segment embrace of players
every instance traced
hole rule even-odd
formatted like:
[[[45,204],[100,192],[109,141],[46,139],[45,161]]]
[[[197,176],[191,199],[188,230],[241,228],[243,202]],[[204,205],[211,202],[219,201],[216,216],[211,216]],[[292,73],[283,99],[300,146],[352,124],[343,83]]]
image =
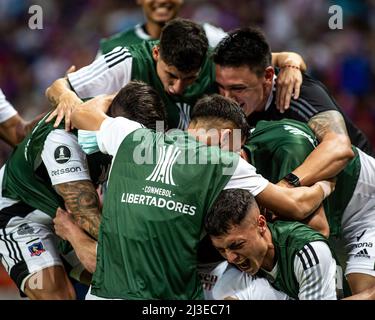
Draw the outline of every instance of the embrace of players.
[[[23,295],[31,299],[77,299],[73,282],[80,281],[90,286],[85,299],[184,299],[295,300],[375,299],[375,161],[370,143],[360,130],[351,123],[322,84],[304,73],[306,67],[300,55],[291,52],[273,53],[260,29],[246,27],[226,33],[208,24],[200,25],[185,19],[175,18],[183,1],[169,1],[154,7],[146,0],[139,2],[143,7],[147,20],[145,24],[101,41],[99,54],[93,63],[54,81],[45,93],[54,108],[38,122],[24,140],[24,122],[1,93],[0,98],[0,133],[2,138],[17,147],[0,171],[0,252],[2,264]]]

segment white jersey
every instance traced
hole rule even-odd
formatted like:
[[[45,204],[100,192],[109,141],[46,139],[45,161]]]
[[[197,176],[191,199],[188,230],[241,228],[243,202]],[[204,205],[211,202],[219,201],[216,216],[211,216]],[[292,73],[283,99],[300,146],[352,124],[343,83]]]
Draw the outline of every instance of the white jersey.
[[[204,296],[204,300],[214,300],[213,294],[213,290],[227,268],[227,263],[225,260],[224,262],[202,263],[198,265],[198,272],[201,283],[203,288]]]
[[[325,242],[319,241],[313,241],[307,245],[295,256],[293,266],[295,278],[299,286],[298,300],[337,300],[336,289],[336,262],[333,257],[330,248]],[[278,272],[278,264],[277,262],[272,271],[268,272],[263,269],[264,273],[268,275],[268,279],[270,282],[274,281]]]
[[[273,288],[266,279],[251,275],[241,271],[234,266],[229,264],[225,261],[218,266],[219,269],[224,270],[212,290],[212,296],[214,300],[285,300],[292,299],[284,293]]]
[[[357,184],[352,197],[345,210],[342,217],[342,229],[344,234],[358,231],[365,226],[374,226],[373,224],[375,220],[375,167],[375,159],[357,148],[358,154],[361,164],[361,169]]]
[[[82,99],[90,98],[102,94],[112,94],[117,92],[131,80],[133,57],[126,47],[117,47],[109,53],[99,57],[89,65],[82,68],[75,72],[68,74],[68,79],[76,94]]]
[[[6,121],[12,117],[17,114],[17,112],[14,108],[6,99],[6,98],[1,89],[0,90],[0,123],[2,123]]]
[[[118,149],[125,137],[134,131],[142,127],[139,123],[120,117],[114,118],[108,117],[101,125],[100,129],[97,133],[97,140],[100,151],[107,154],[111,155],[115,158]],[[256,173],[256,168],[241,158],[240,157],[238,163],[231,178],[224,189],[231,189],[238,188],[247,190],[256,196],[266,188],[269,182],[260,175]]]
[[[215,48],[220,41],[227,36],[227,33],[222,29],[214,26],[208,23],[204,23],[202,26],[206,34],[208,41],[210,47]]]
[[[345,270],[345,275],[352,273],[360,273],[369,275],[375,277],[375,186],[375,159],[357,148],[361,164],[361,168],[357,183],[351,199],[344,211],[342,218],[341,225],[345,242],[345,248],[347,256],[347,264]]]

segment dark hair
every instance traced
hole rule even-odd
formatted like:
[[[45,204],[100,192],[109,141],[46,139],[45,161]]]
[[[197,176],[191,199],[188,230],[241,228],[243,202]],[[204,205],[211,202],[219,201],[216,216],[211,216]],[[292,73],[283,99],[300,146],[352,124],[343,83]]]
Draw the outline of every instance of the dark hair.
[[[168,65],[176,67],[178,71],[185,73],[200,69],[207,55],[208,45],[208,41],[205,33],[202,27],[194,22],[186,19],[176,18],[167,23],[162,30],[160,41],[160,55],[162,60]]]
[[[264,35],[260,29],[251,27],[246,27],[244,28],[237,29],[229,33],[217,46],[214,52],[213,57],[214,62],[219,65],[225,67],[239,67],[245,65],[259,77],[263,76],[266,68],[272,64],[271,49]]]
[[[131,81],[120,90],[114,98],[108,110],[108,114],[113,117],[122,116],[140,123],[146,127],[155,130],[157,121],[166,121],[166,115],[165,106],[155,89],[143,82],[139,81]]]
[[[254,196],[249,191],[241,189],[229,189],[221,192],[206,216],[205,221],[205,228],[208,235],[216,236],[220,236],[228,233],[231,228],[236,225],[240,225],[247,215],[250,209],[257,205]]]
[[[212,120],[217,119],[225,121],[230,121],[234,124],[234,129],[240,129],[242,137],[247,139],[249,132],[250,128],[246,119],[246,116],[244,112],[237,102],[231,99],[217,94],[214,94],[209,96],[205,96],[197,101],[192,111],[191,116],[191,121],[201,119],[205,119]]]

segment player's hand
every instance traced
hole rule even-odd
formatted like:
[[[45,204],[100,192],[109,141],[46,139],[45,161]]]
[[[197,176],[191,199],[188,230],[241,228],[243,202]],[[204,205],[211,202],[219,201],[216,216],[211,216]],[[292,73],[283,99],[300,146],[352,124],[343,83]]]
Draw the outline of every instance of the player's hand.
[[[54,126],[56,129],[65,117],[65,130],[68,131],[73,128],[71,125],[71,115],[75,107],[76,107],[82,103],[82,100],[78,98],[74,92],[71,91],[64,93],[60,96],[59,103],[46,120],[46,122],[50,122],[56,117],[54,124]]]
[[[75,228],[79,228],[75,223],[71,214],[68,212],[60,208],[58,208],[56,212],[56,216],[53,220],[54,224],[55,232],[59,237],[65,240],[69,240],[70,236],[74,230]]]
[[[278,110],[283,114],[288,108],[289,110],[291,98],[298,99],[300,93],[300,89],[302,82],[302,74],[298,67],[291,67],[289,66],[281,68],[276,81],[276,106]]]
[[[65,76],[69,75],[68,74],[76,71],[76,66],[75,65],[71,65],[67,70]]]

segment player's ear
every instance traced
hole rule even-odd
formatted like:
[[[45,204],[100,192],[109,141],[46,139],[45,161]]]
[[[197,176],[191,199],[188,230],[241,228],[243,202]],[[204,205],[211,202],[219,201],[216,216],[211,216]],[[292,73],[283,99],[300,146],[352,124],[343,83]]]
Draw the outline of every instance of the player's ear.
[[[154,60],[157,61],[158,61],[160,53],[159,50],[160,50],[159,46],[154,46],[152,50],[152,55]]]
[[[230,150],[231,130],[229,129],[221,129],[220,136],[220,147],[224,150]]]
[[[266,82],[270,82],[272,83],[275,73],[274,68],[272,66],[268,66],[265,70],[265,75],[264,73],[265,80]]]
[[[259,215],[257,219],[258,221],[258,226],[259,230],[262,235],[265,233],[267,224],[265,216],[261,215]]]

